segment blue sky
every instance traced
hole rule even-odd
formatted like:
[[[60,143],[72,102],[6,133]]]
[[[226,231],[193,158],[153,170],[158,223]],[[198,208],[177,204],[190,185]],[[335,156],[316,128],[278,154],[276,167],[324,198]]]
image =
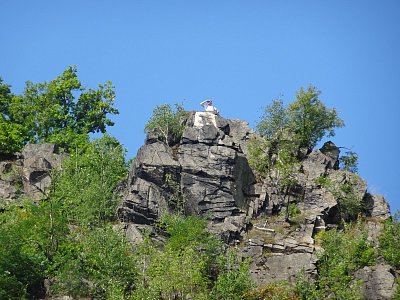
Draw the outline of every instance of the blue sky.
[[[336,107],[346,124],[332,140],[339,146],[351,148],[359,154],[359,174],[368,181],[369,190],[374,193],[383,194],[390,203],[393,211],[400,208],[400,172],[398,156],[399,143],[400,83],[400,0],[368,1],[364,0],[156,0],[106,1],[97,0],[41,1],[1,0],[0,28],[2,32],[0,52],[0,75],[6,83],[11,84],[15,93],[21,93],[26,80],[37,82],[50,81],[71,65],[77,65],[80,80],[88,87],[94,88],[100,83],[111,80],[117,91],[116,106],[121,113],[113,119],[117,124],[108,130],[129,149],[128,156],[133,157],[145,138],[143,129],[155,106],[165,103],[183,103],[187,110],[200,110],[199,102],[204,99],[213,99],[223,117],[245,119],[254,127],[262,114],[262,108],[280,96],[288,103],[293,101],[295,93],[301,86],[306,87],[312,84],[322,91],[321,100],[329,107]]]

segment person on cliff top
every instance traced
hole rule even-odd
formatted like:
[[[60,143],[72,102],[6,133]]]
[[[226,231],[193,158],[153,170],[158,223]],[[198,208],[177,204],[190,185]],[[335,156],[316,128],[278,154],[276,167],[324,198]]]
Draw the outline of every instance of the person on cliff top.
[[[201,104],[199,105],[203,106],[206,112],[210,112],[215,114],[217,115],[219,114],[219,110],[214,106],[213,107],[212,100],[205,100],[199,103]]]

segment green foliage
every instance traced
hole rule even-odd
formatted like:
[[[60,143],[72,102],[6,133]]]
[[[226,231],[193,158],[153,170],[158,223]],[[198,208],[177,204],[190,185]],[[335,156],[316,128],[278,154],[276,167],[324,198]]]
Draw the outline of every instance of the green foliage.
[[[296,203],[290,203],[288,207],[288,212],[290,217],[292,218],[297,216],[301,214],[301,211]]]
[[[384,228],[379,238],[379,251],[380,253],[390,265],[397,269],[400,269],[400,224],[398,220],[398,214],[396,214],[394,218],[390,219],[385,222]]]
[[[22,95],[11,95],[10,87],[0,81],[0,152],[9,154],[18,150],[27,142],[35,143],[54,142],[68,151],[75,147],[80,141],[87,141],[89,133],[105,132],[107,126],[112,126],[113,122],[108,118],[108,114],[118,114],[118,110],[113,107],[115,92],[111,82],[101,85],[95,90],[85,90],[78,78],[76,67],[68,67],[60,76],[49,82],[35,84],[28,81]]]
[[[293,140],[299,142],[299,147],[304,147],[311,150],[324,136],[334,136],[334,129],[338,127],[343,127],[344,123],[339,117],[336,110],[327,108],[319,99],[320,91],[311,85],[307,90],[301,89],[297,92],[295,101],[285,108],[281,100],[274,100],[272,104],[266,107],[264,114],[257,126],[260,133],[270,140],[285,132],[289,132],[293,134]]]
[[[239,300],[243,298],[243,293],[250,290],[255,286],[249,277],[250,272],[249,268],[249,264],[247,261],[239,262],[236,253],[229,251],[224,255],[219,255],[218,260],[219,270],[221,270],[215,282],[212,292],[213,298],[220,300]]]
[[[0,153],[9,154],[15,153],[20,150],[23,145],[25,141],[26,130],[22,125],[17,123],[10,119],[9,114],[9,106],[12,100],[13,96],[11,92],[10,86],[2,82],[4,81],[0,77]]]
[[[319,288],[320,298],[349,299],[361,299],[360,289],[356,281],[352,279],[351,274],[352,272],[365,266],[373,264],[376,258],[376,254],[371,244],[367,239],[367,232],[362,228],[362,225],[359,221],[357,225],[346,226],[345,230],[341,232],[333,230],[322,232],[318,235],[316,239],[320,243],[324,250],[319,254],[318,267],[319,273],[317,283]]]
[[[106,135],[99,139],[96,139],[85,147],[85,149],[76,149],[63,164],[62,170],[59,174],[55,174],[55,188],[52,195],[62,206],[69,221],[80,226],[98,226],[113,218],[119,200],[114,191],[117,186],[126,175],[127,171],[124,156],[124,150],[119,142],[111,136]]]
[[[341,167],[343,170],[348,171],[353,173],[357,173],[358,169],[358,154],[352,151],[346,151],[346,154],[341,156],[339,159]]]
[[[339,214],[342,219],[346,221],[355,220],[359,214],[363,211],[365,205],[362,198],[358,196],[355,190],[357,175],[349,172],[344,171],[340,177],[341,181],[326,175],[323,175],[315,179],[315,183],[320,186],[328,190],[335,198],[338,203],[339,210]]]
[[[122,235],[115,231],[110,226],[106,226],[88,230],[79,230],[71,234],[67,242],[63,244],[57,256],[53,265],[54,283],[52,287],[53,293],[62,295],[65,294],[75,297],[94,296],[101,299],[111,299],[116,297],[116,295],[122,295],[121,299],[131,291],[136,278],[137,271],[133,255],[129,245]]]
[[[153,114],[148,122],[145,127],[145,133],[149,133],[155,131],[159,134],[160,140],[169,145],[173,145],[179,141],[182,135],[184,127],[184,118],[186,114],[182,105],[177,103],[173,109],[170,104],[163,104],[153,109]]]
[[[60,213],[59,209],[50,203],[45,203],[39,206],[33,205],[27,202],[22,209],[18,207],[8,207],[6,211],[0,214],[0,299],[21,299],[34,296],[38,296],[42,290],[42,283],[46,275],[46,271],[58,250],[58,246],[63,240],[67,231],[65,220]]]
[[[335,135],[334,128],[344,126],[344,122],[339,117],[336,110],[327,108],[319,99],[320,91],[317,90],[316,87],[310,86],[307,90],[301,89],[297,92],[296,97],[297,100],[289,105],[287,109],[287,112],[289,116],[289,127],[299,138],[301,142],[300,146],[305,148],[312,149],[325,135],[329,137]]]
[[[280,100],[274,99],[271,105],[267,106],[262,117],[260,121],[257,125],[258,132],[263,135],[266,139],[270,140],[274,138],[278,134],[284,130],[289,124],[289,116],[286,109],[283,104],[283,101],[279,99]]]
[[[292,286],[287,282],[278,282],[269,284],[264,287],[257,289],[245,294],[242,300],[297,300],[301,299],[296,294]]]
[[[271,159],[269,153],[269,147],[270,143],[263,138],[257,136],[249,140],[247,147],[247,150],[249,154],[248,160],[249,164],[254,170],[258,171],[261,176],[264,177],[267,175],[271,166]]]
[[[247,263],[238,261],[234,253],[224,254],[222,242],[206,231],[206,221],[195,216],[185,217],[178,215],[165,215],[159,225],[166,230],[169,236],[162,250],[149,239],[145,240],[143,244],[138,246],[136,250],[137,264],[139,272],[138,284],[133,294],[133,299],[185,299],[190,295],[191,299],[240,299],[242,294],[249,290],[252,286]]]

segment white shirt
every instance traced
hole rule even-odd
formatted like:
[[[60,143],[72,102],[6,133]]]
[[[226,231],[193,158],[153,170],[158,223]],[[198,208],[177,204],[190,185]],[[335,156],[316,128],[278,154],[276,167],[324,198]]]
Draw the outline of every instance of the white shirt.
[[[211,105],[207,105],[205,108],[206,113],[207,112],[211,112],[215,114],[218,114],[218,110],[215,106]]]

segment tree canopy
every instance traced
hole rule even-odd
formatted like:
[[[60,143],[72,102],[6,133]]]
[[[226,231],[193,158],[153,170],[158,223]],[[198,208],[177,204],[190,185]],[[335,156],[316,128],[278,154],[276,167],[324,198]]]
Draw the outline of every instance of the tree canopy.
[[[27,81],[22,95],[14,95],[11,91],[10,86],[0,81],[0,153],[10,154],[20,149],[26,143],[36,143],[51,142],[56,143],[67,150],[76,144],[83,140],[87,141],[89,133],[106,132],[106,127],[115,125],[108,116],[112,114],[118,114],[118,110],[114,107],[115,91],[111,81],[99,85],[97,89],[85,89],[77,76],[77,68],[71,65],[59,76],[49,82],[35,84]]]
[[[344,122],[338,115],[336,109],[332,108],[327,108],[319,98],[321,92],[314,86],[310,86],[307,90],[300,88],[296,95],[296,101],[292,102],[289,106],[285,108],[282,100],[274,100],[271,105],[267,106],[263,115],[257,126],[260,133],[268,139],[271,139],[285,133],[289,133],[300,142],[300,147],[311,149],[325,136],[329,137],[335,135],[334,128],[339,128],[344,126]]]

